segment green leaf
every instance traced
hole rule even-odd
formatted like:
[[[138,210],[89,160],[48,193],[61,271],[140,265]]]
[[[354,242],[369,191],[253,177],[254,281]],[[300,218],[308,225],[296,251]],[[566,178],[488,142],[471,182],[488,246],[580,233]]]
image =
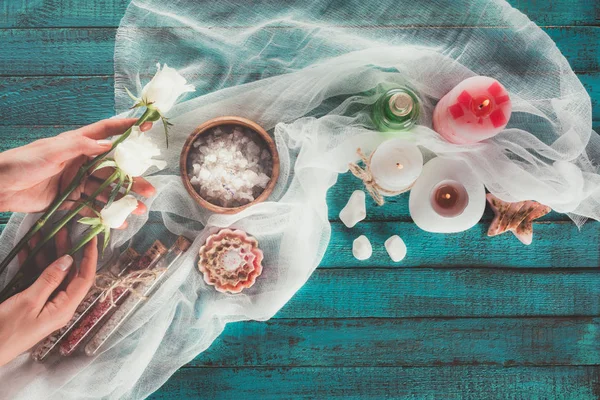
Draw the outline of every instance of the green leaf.
[[[104,232],[104,239],[102,251],[104,254],[104,252],[108,245],[110,240],[110,229],[109,227],[105,227]]]
[[[98,218],[85,217],[80,219],[79,218],[78,223],[80,223],[86,225],[96,226],[103,223],[102,222],[100,218]]]
[[[117,168],[117,165],[115,161],[110,159],[106,159],[97,165],[93,171],[94,172],[96,172],[98,170],[109,167]]]
[[[141,101],[140,100],[140,98],[138,98],[132,94],[128,88],[126,86],[125,89],[129,97],[135,102]]]
[[[166,145],[167,149],[169,146],[169,136],[168,129],[169,131],[169,126],[172,126],[172,124],[168,122],[167,118],[161,116],[165,133]]]
[[[131,107],[129,108],[132,109],[139,108],[145,106],[146,104],[140,101],[141,102],[136,103]]]
[[[131,176],[127,176],[127,185],[125,193],[125,195],[128,195],[130,193],[133,183],[133,178]]]
[[[107,203],[106,206],[107,207],[111,206],[114,201],[122,188],[125,177],[125,173],[120,173],[119,176],[118,181],[115,186],[111,192]]]

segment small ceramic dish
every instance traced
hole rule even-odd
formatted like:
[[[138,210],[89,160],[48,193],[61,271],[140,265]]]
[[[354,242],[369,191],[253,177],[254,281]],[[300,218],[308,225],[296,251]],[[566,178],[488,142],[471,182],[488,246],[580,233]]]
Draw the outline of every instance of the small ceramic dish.
[[[186,141],[183,147],[180,158],[180,170],[183,183],[190,196],[201,206],[213,212],[223,214],[235,214],[255,204],[265,201],[272,193],[279,176],[280,166],[279,156],[277,150],[274,140],[264,129],[254,122],[241,117],[231,116],[225,116],[212,119],[200,125],[189,137]],[[254,131],[263,142],[265,148],[271,153],[272,166],[272,170],[269,181],[263,191],[252,201],[241,206],[228,208],[217,205],[210,202],[203,198],[194,187],[191,182],[190,169],[190,155],[194,142],[202,135],[208,132],[212,132],[214,128],[221,126],[237,126]]]

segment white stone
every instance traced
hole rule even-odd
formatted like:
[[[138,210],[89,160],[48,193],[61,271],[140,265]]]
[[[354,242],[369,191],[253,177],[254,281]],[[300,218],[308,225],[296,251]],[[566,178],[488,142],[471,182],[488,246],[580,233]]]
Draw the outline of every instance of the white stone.
[[[359,260],[366,260],[370,258],[372,254],[372,247],[370,242],[366,236],[362,235],[353,241],[353,245],[352,252],[354,257]]]
[[[395,262],[400,262],[405,258],[407,253],[407,249],[406,245],[402,239],[398,235],[394,235],[387,239],[384,244],[387,252],[391,259]]]
[[[364,192],[360,190],[355,190],[352,194],[349,199],[347,204],[341,211],[339,215],[340,219],[344,223],[346,227],[351,228],[355,226],[359,222],[366,218],[366,206],[365,204],[366,196]]]

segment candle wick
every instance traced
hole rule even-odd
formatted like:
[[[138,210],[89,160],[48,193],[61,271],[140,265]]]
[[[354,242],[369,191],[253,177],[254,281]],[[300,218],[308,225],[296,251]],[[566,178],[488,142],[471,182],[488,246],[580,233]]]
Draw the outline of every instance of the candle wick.
[[[490,101],[491,100],[487,99],[483,101],[482,104],[479,105],[479,109],[483,109],[481,108],[486,107],[490,104]]]
[[[400,163],[396,163],[396,167],[399,169],[403,169],[405,167]]]
[[[451,195],[447,193],[448,194],[446,194],[443,196],[447,199],[450,199],[451,197]]]

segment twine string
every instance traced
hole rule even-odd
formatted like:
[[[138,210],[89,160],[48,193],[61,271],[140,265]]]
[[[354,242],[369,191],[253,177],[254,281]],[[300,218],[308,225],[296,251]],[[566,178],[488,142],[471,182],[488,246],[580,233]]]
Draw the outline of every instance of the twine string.
[[[350,163],[349,168],[352,174],[363,182],[367,191],[376,203],[377,205],[381,206],[385,203],[384,196],[394,196],[399,195],[408,191],[412,188],[413,184],[401,191],[390,191],[381,187],[376,181],[371,171],[371,160],[372,154],[367,158],[360,148],[358,148],[357,152],[364,167],[360,167],[358,163]]]
[[[115,296],[116,289],[123,289],[132,293],[134,296],[143,300],[147,299],[143,292],[137,289],[138,286],[148,284],[156,280],[160,275],[166,271],[166,268],[155,268],[148,270],[132,271],[122,277],[118,277],[110,273],[102,273],[98,275],[94,286],[103,292],[99,300],[102,302],[109,300],[112,307],[117,307]]]

